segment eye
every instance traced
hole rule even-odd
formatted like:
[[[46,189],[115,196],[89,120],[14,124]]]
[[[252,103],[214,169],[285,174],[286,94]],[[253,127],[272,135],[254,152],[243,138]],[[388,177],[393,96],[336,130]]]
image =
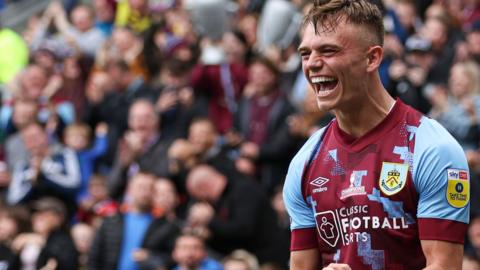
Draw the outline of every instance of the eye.
[[[306,51],[301,51],[303,52],[300,52],[301,59],[304,61],[308,60],[310,55],[310,52]]]

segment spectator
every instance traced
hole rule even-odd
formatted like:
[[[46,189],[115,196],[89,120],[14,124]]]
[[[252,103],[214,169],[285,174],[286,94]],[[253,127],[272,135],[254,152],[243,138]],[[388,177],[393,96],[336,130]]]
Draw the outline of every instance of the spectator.
[[[90,225],[83,223],[76,223],[71,229],[71,233],[75,246],[75,247],[79,254],[78,259],[79,270],[87,270],[88,254],[89,250],[90,250],[93,239],[94,233],[94,229]]]
[[[91,131],[87,125],[82,123],[78,123],[68,126],[65,130],[64,141],[66,146],[70,148],[76,152],[79,162],[81,173],[81,185],[77,194],[77,201],[86,196],[88,184],[88,182],[93,172],[96,159],[105,154],[108,146],[108,140],[106,136],[108,131],[108,126],[104,123],[100,123],[95,130],[95,135],[92,147],[89,147],[90,143]]]
[[[172,256],[177,265],[173,270],[223,270],[222,265],[218,262],[208,257],[205,245],[203,238],[200,237],[194,234],[182,234],[176,239],[174,248]]]
[[[288,250],[282,250],[277,242],[281,237],[275,214],[267,198],[258,186],[247,179],[230,179],[213,168],[207,165],[199,165],[191,170],[187,179],[187,191],[197,202],[190,207],[187,219],[187,224],[207,238],[207,242],[210,247],[221,254],[225,255],[236,249],[245,249],[257,255],[260,263],[275,262],[285,265],[288,257]]]
[[[181,222],[177,213],[179,209],[178,207],[181,202],[178,194],[174,184],[170,179],[160,178],[156,180],[154,187],[153,203],[154,209],[157,215],[164,217],[171,223],[177,223],[177,224]]]
[[[50,267],[69,270],[70,269],[74,270],[78,269],[78,255],[71,237],[64,229],[67,223],[67,210],[62,202],[54,198],[46,197],[36,201],[34,206],[35,211],[32,217],[32,223],[33,233],[20,234],[14,241],[12,245],[14,249],[18,253],[22,260],[22,264],[21,268],[24,269],[24,263],[30,263],[36,265],[35,269],[39,269],[43,267]],[[37,249],[38,254],[30,253],[33,249]],[[29,258],[30,261],[23,261],[29,256],[34,256]]]
[[[14,269],[17,263],[16,261],[15,254],[12,249],[12,243],[17,235],[28,231],[30,226],[30,214],[27,208],[19,206],[9,207],[0,207],[0,269]]]
[[[24,203],[44,197],[50,196],[55,197],[61,200],[66,204],[69,211],[68,216],[72,215],[76,206],[74,198],[81,181],[80,171],[78,159],[73,151],[60,145],[49,145],[47,135],[43,127],[36,123],[32,123],[25,127],[20,134],[28,152],[28,158],[14,165],[12,181],[8,191],[7,199],[10,204]]]
[[[60,3],[54,0],[47,11],[47,12],[51,12],[50,16],[53,16],[53,22],[59,31],[64,43],[88,57],[94,57],[97,51],[105,40],[105,37],[101,31],[94,27],[94,14],[91,7],[84,5],[79,5],[74,8],[71,13],[71,25],[68,20],[66,12]]]
[[[93,3],[94,11],[96,17],[95,24],[95,28],[101,30],[104,36],[109,37],[112,33],[114,26],[114,20],[116,9],[116,1],[112,0],[94,0]]]
[[[389,89],[390,94],[394,97],[398,97],[407,104],[424,113],[428,113],[431,107],[423,92],[423,88],[427,82],[430,71],[435,60],[432,50],[430,41],[417,36],[413,36],[407,39],[405,47],[406,51],[405,59],[398,59],[393,61],[389,68],[389,75],[392,83]]]
[[[106,178],[100,175],[92,175],[89,181],[88,186],[88,192],[86,196],[81,198],[78,204],[79,209],[77,213],[77,219],[82,222],[87,222],[85,223],[91,224],[95,227],[99,227],[99,221],[100,223],[102,218],[115,215],[117,212],[119,207],[117,203],[108,197],[108,191],[107,187]]]
[[[450,97],[437,95],[436,99],[437,101],[432,109],[432,117],[436,119],[457,139],[460,144],[466,151],[477,149],[480,141],[480,131],[478,127],[478,115],[480,112],[480,83],[479,79],[480,70],[476,63],[471,62],[467,63],[457,63],[451,69],[449,80]],[[443,100],[439,99],[443,96]]]
[[[141,34],[150,27],[151,23],[150,13],[148,0],[122,0],[118,1],[115,19],[115,25],[123,27],[127,26],[134,30],[136,33]]]
[[[104,270],[117,269],[126,269],[130,270],[139,269],[157,269],[169,266],[171,253],[175,236],[177,232],[177,227],[170,224],[163,218],[156,218],[151,214],[152,206],[152,200],[155,176],[153,175],[140,172],[133,176],[130,181],[127,194],[128,198],[125,211],[114,216],[106,217],[97,232],[89,256],[89,269],[100,269]]]
[[[207,163],[223,173],[228,175],[238,173],[229,152],[229,149],[223,145],[220,137],[216,130],[212,121],[207,118],[197,118],[191,123],[187,140],[182,139],[178,139],[174,141],[169,149],[168,153],[170,173],[175,176],[177,187],[181,193],[185,193],[185,178],[191,168],[198,163]]]
[[[159,118],[155,111],[152,103],[147,100],[138,100],[131,106],[128,119],[129,129],[125,134],[119,144],[117,158],[109,175],[109,192],[112,198],[118,199],[122,196],[126,186],[128,177],[139,171],[143,171],[154,174],[160,177],[164,177],[168,176],[168,161],[165,157],[170,143],[167,139],[164,139],[158,128],[159,124]]]
[[[258,270],[259,268],[258,261],[256,257],[250,253],[244,250],[236,250],[223,259],[223,265],[225,270]]]
[[[249,82],[245,89],[246,95],[241,101],[235,116],[234,128],[244,140],[240,147],[240,155],[250,159],[258,165],[259,176],[262,186],[267,192],[271,193],[276,185],[282,184],[285,173],[285,169],[295,151],[295,141],[290,137],[288,132],[281,132],[289,129],[285,120],[294,110],[285,97],[278,89],[278,76],[279,72],[275,65],[269,59],[260,57],[252,61],[249,70]]]

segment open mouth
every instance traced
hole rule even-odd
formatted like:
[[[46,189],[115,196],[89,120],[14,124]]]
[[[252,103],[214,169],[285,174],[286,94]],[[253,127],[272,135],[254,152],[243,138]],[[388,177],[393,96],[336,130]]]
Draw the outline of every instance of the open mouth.
[[[330,92],[334,90],[338,83],[338,79],[334,77],[328,76],[314,76],[316,77],[311,77],[311,81],[315,89],[315,92],[320,96],[328,95]]]

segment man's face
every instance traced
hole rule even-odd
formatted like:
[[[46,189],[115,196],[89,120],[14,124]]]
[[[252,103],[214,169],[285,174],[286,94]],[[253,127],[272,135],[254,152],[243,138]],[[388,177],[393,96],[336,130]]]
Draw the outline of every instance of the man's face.
[[[129,195],[131,196],[132,202],[137,208],[146,210],[150,208],[152,203],[152,196],[154,188],[154,183],[155,179],[152,176],[144,174],[138,174],[132,179],[130,184]]]
[[[173,257],[176,262],[182,266],[186,266],[190,269],[195,269],[201,262],[206,256],[205,249],[201,240],[195,237],[189,236],[181,236],[177,241],[173,253]]]
[[[130,130],[137,132],[141,135],[143,140],[149,139],[155,132],[158,126],[158,119],[154,110],[153,106],[145,103],[135,103],[132,107],[129,113],[129,117],[128,122]]]
[[[263,64],[259,62],[255,62],[250,66],[249,71],[249,83],[253,85],[258,92],[254,93],[255,95],[260,96],[270,93],[273,89],[275,85],[276,81],[276,76],[268,67]]]
[[[305,29],[302,41],[299,47],[299,51],[302,58],[302,67],[307,79],[315,92],[318,106],[320,110],[324,112],[343,108],[346,109],[356,100],[365,98],[367,93],[363,92],[366,87],[361,86],[367,76],[368,52],[369,47],[368,42],[364,36],[368,35],[365,28],[348,23],[340,22],[334,31],[328,30],[324,31],[320,25],[316,35],[313,25],[309,24]]]
[[[72,15],[72,22],[75,28],[81,32],[85,32],[91,29],[93,24],[93,20],[91,12],[85,7],[80,6],[73,10]]]
[[[44,130],[38,125],[28,125],[22,132],[22,138],[25,145],[27,149],[32,156],[40,155],[44,155],[48,148],[48,139],[46,134]]]
[[[196,151],[203,153],[209,150],[215,143],[217,135],[213,127],[210,123],[206,122],[199,122],[192,124],[189,130],[189,134],[188,139],[194,146]]]

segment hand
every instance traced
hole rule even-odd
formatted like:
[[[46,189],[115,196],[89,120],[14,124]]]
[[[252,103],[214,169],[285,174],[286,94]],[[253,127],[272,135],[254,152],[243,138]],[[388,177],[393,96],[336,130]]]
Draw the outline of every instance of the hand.
[[[195,155],[194,151],[193,146],[189,141],[182,139],[176,139],[170,147],[167,154],[170,159],[179,160],[177,161],[185,162],[190,159]]]
[[[350,266],[347,264],[342,264],[332,263],[328,265],[329,266],[323,268],[322,270],[351,270]]]
[[[259,152],[259,146],[254,143],[250,142],[246,142],[242,144],[240,148],[240,152],[241,156],[249,158],[254,159],[258,158]]]
[[[17,253],[21,251],[25,246],[26,245],[34,245],[43,246],[45,243],[45,238],[38,234],[34,233],[23,233],[19,235],[13,240],[11,247],[13,251]]]
[[[294,136],[301,137],[307,137],[309,132],[309,128],[304,119],[301,115],[293,115],[289,117],[288,116],[287,122],[289,129],[290,134]]]
[[[242,136],[238,133],[232,130],[230,130],[224,135],[224,139],[225,139],[227,145],[234,147],[238,146],[239,145],[243,142],[243,140]]]
[[[207,203],[197,203],[193,205],[192,205],[188,213],[187,221],[190,225],[194,227],[199,227],[197,226],[203,227],[207,226],[213,217],[215,212],[214,211],[213,207],[211,206]]]
[[[102,137],[106,135],[108,132],[108,125],[104,122],[100,122],[96,127],[95,132],[96,136]]]
[[[404,76],[405,76],[408,70],[406,65],[403,61],[399,60],[394,60],[396,61],[393,61],[388,70],[389,76],[394,80],[398,80]]]
[[[146,260],[149,256],[150,255],[148,250],[144,249],[136,249],[138,250],[134,250],[132,254],[133,260],[136,262],[141,262]]]
[[[418,67],[417,67],[409,69],[407,75],[408,78],[414,86],[420,86],[424,85],[426,77],[427,77],[427,73],[425,69]]]
[[[127,131],[124,137],[126,144],[130,151],[131,151],[135,154],[138,154],[142,152],[144,146],[142,137],[139,133],[132,131]]]
[[[190,87],[184,87],[179,90],[178,97],[179,102],[185,107],[187,107],[187,108],[192,106],[194,102],[194,98],[193,89]]]
[[[178,95],[175,90],[170,90],[162,92],[156,103],[156,108],[159,113],[163,113],[169,110],[175,106],[178,102],[179,101],[178,96]]]
[[[256,171],[256,168],[254,163],[249,159],[240,157],[241,158],[236,159],[235,162],[235,166],[238,171],[246,175],[254,176]]]
[[[47,262],[48,263],[44,266],[39,269],[41,270],[53,270],[57,269],[58,264],[56,260],[54,258],[50,258]]]

